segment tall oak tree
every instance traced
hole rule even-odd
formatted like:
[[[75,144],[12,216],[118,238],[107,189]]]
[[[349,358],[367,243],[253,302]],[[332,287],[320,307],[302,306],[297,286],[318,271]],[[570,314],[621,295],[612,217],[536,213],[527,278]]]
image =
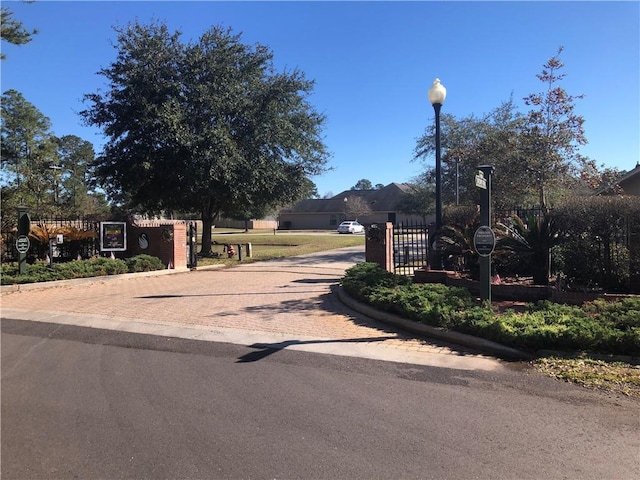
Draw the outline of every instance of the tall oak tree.
[[[117,59],[98,73],[107,79],[107,91],[84,95],[90,106],[81,113],[87,124],[102,127],[107,138],[103,153],[98,157],[96,174],[106,187],[111,197],[135,209],[150,212],[166,210],[198,211],[203,222],[202,253],[207,254],[211,249],[211,228],[216,217],[222,212],[249,212],[294,201],[304,194],[309,176],[316,175],[324,170],[329,155],[320,134],[326,118],[308,102],[314,86],[299,70],[276,72],[272,53],[266,46],[242,44],[240,36],[228,28],[214,26],[194,42],[182,43],[180,32],[171,32],[163,22],[146,25],[135,22],[117,30]]]

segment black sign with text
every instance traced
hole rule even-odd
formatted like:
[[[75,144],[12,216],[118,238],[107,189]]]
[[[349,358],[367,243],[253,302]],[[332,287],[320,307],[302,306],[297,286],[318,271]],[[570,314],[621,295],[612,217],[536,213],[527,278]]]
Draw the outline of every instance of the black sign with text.
[[[476,231],[474,235],[474,246],[477,252],[481,256],[489,256],[494,251],[496,242],[496,238],[494,232],[490,227],[486,226],[480,226]]]

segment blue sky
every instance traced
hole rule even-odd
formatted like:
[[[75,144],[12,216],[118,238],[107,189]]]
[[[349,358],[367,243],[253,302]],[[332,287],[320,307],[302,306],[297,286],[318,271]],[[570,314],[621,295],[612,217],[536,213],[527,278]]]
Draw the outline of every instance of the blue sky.
[[[536,77],[545,61],[564,45],[565,80],[561,84],[571,94],[585,94],[585,99],[577,101],[576,112],[584,117],[588,144],[581,148],[581,153],[609,167],[631,170],[640,159],[640,2],[290,2],[52,1],[40,0],[34,3],[3,1],[27,27],[40,30],[31,43],[23,46],[1,45],[8,58],[1,63],[2,92],[15,88],[51,120],[55,135],[74,134],[92,142],[99,152],[104,140],[99,130],[82,125],[77,112],[83,109],[82,95],[95,92],[105,83],[96,72],[116,58],[114,25],[124,25],[136,19],[144,24],[157,19],[183,32],[183,40],[196,39],[213,24],[231,27],[248,44],[260,43],[272,48],[277,69],[297,67],[316,83],[311,103],[328,117],[324,137],[330,151],[332,171],[313,179],[321,195],[341,193],[365,177],[375,184],[407,181],[422,171],[427,163],[412,160],[416,139],[434,122],[434,113],[426,95],[434,78],[439,76],[448,93],[442,112],[461,117],[486,114],[512,96],[522,111],[527,111],[521,98],[544,90],[544,86]]]

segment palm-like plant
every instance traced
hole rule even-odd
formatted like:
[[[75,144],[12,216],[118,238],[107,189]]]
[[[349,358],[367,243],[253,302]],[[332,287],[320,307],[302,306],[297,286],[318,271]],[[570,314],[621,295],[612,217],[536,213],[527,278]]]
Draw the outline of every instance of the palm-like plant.
[[[478,263],[474,259],[473,237],[475,232],[474,225],[468,224],[464,225],[445,225],[437,235],[435,246],[437,250],[443,254],[446,258],[455,257],[462,258],[464,264],[472,271],[474,265]]]
[[[31,225],[29,237],[36,242],[36,254],[39,258],[46,252],[50,240],[55,238],[59,235],[63,235],[65,243],[67,247],[67,254],[74,258],[81,252],[82,242],[96,239],[98,236],[97,232],[93,230],[83,230],[73,225],[54,225],[41,222]]]
[[[479,226],[479,212],[475,211],[472,213],[467,212],[456,215],[454,211],[449,214],[449,223],[446,223],[436,235],[434,246],[446,259],[461,259],[461,262],[454,262],[458,265],[448,265],[449,268],[457,266],[459,270],[463,266],[474,274],[478,273],[479,264],[474,247],[473,240],[475,232]]]
[[[537,285],[548,285],[551,265],[550,254],[552,247],[558,243],[559,231],[555,217],[549,211],[545,211],[543,215],[539,217],[530,214],[525,222],[517,215],[512,217],[511,225],[499,224],[505,233],[499,237],[497,247],[504,250],[509,250],[521,254],[532,254],[533,283]]]
[[[29,237],[41,243],[42,244],[47,245],[51,238],[55,238],[57,234],[61,233],[61,227],[44,223],[37,223],[39,224],[32,225],[29,233]]]
[[[50,239],[54,238],[58,235],[62,234],[66,241],[77,241],[97,238],[97,232],[90,230],[84,230],[72,225],[57,225],[59,226],[43,223],[32,225],[29,235],[32,239],[44,244],[48,243]]]

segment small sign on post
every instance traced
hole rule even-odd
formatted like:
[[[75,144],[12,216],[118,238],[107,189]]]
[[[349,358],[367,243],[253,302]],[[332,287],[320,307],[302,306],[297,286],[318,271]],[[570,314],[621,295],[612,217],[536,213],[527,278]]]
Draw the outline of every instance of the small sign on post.
[[[475,177],[475,186],[482,189],[487,189],[487,181],[482,171],[479,171],[477,175]]]
[[[17,238],[16,243],[16,248],[19,254],[26,254],[28,251],[30,247],[30,242],[29,238],[25,235],[21,235]]]
[[[487,257],[491,255],[495,248],[496,240],[495,234],[491,228],[487,226],[480,226],[476,231],[474,235],[474,246],[478,254],[482,257]]]

